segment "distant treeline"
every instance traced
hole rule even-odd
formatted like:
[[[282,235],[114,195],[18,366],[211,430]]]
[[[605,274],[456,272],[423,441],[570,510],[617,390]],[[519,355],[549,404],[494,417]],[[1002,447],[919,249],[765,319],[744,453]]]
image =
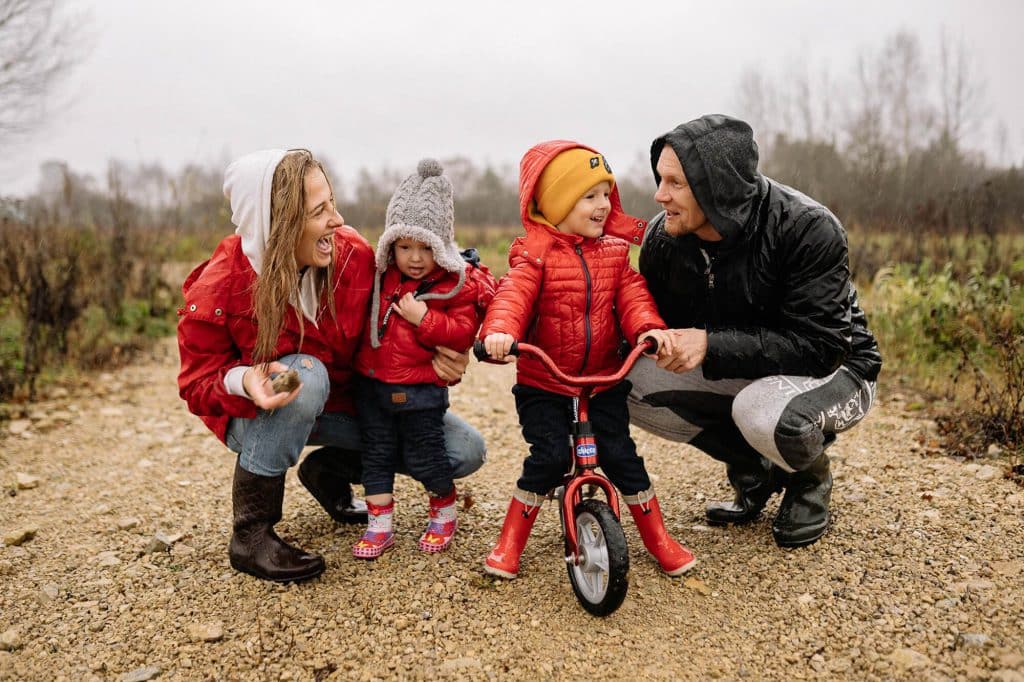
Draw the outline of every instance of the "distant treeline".
[[[1024,172],[1018,167],[1000,168],[988,166],[980,155],[962,151],[948,138],[939,138],[902,156],[895,153],[869,164],[859,155],[832,143],[779,134],[763,146],[762,172],[827,204],[849,228],[868,227],[875,231],[894,231],[984,234],[1024,230]],[[231,231],[229,207],[221,192],[222,170],[191,165],[174,174],[155,164],[128,165],[112,161],[104,183],[76,172],[60,161],[44,164],[40,189],[28,198],[0,202],[0,215],[20,222],[102,227],[111,224],[111,206],[117,204],[119,217],[143,227],[168,228],[185,232]],[[443,160],[456,188],[456,221],[463,226],[511,226],[519,223],[516,168],[475,164],[462,156]],[[374,172],[362,168],[350,184],[343,175],[334,174],[340,210],[348,223],[370,229],[382,228],[388,199],[406,170],[384,169]],[[653,200],[654,182],[635,173],[616,176],[625,209],[646,218],[660,210]]]
[[[110,162],[106,177],[100,180],[93,176],[79,173],[63,162],[51,161],[42,165],[40,187],[31,196],[17,200],[0,198],[0,215],[25,221],[89,227],[109,224],[112,202],[119,204],[121,214],[129,213],[131,220],[139,225],[187,231],[206,231],[218,226],[230,232],[230,210],[222,193],[223,169],[191,164],[174,174],[158,164],[129,165],[118,161]],[[441,160],[455,188],[457,223],[466,226],[510,226],[519,224],[517,168],[510,165],[477,165],[468,158],[456,156]],[[353,174],[337,172],[325,161],[329,175],[332,179],[341,212],[349,224],[372,230],[383,228],[387,203],[398,184],[411,170],[385,167],[375,171],[360,169]],[[653,198],[653,181],[642,182],[623,175],[617,179],[626,209],[643,216],[659,209]]]

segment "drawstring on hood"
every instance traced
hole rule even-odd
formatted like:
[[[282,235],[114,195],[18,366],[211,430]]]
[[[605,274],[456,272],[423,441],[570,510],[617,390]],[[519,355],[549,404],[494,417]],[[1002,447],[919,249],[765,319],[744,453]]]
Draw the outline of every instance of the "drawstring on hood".
[[[698,204],[710,223],[727,243],[743,236],[766,182],[757,170],[758,149],[750,126],[745,122],[725,115],[715,114],[702,117],[680,125],[671,131],[655,139],[651,147],[651,162],[656,184],[662,181],[656,166],[666,142],[675,151]]]
[[[231,220],[236,227],[235,233],[241,237],[242,250],[257,276],[261,275],[263,262],[269,240],[271,227],[271,201],[273,177],[277,167],[287,154],[287,149],[269,149],[253,152],[241,157],[230,164],[226,170],[223,191],[230,203],[232,214]],[[300,276],[297,296],[293,295],[290,303],[301,310],[305,318],[316,325],[316,315],[319,305],[319,290],[313,268],[308,268]]]

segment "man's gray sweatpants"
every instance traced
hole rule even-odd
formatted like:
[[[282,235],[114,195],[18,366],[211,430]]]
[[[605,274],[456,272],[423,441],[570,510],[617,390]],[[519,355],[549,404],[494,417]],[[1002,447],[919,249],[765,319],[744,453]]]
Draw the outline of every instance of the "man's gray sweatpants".
[[[642,357],[627,378],[633,384],[629,399],[630,419],[632,424],[669,440],[691,443],[717,458],[729,462],[729,450],[750,448],[788,472],[805,469],[818,458],[839,432],[847,430],[863,419],[875,400],[876,383],[864,381],[844,367],[823,378],[778,375],[754,380],[736,379],[706,380],[700,368],[679,375],[657,367],[653,359]]]

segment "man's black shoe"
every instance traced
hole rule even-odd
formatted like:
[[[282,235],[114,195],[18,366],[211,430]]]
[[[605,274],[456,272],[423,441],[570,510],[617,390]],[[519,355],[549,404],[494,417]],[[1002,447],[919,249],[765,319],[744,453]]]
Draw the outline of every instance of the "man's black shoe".
[[[709,525],[718,526],[731,524],[740,525],[748,523],[757,519],[771,496],[782,489],[786,476],[785,472],[762,457],[758,462],[735,462],[727,465],[727,474],[736,495],[732,502],[712,502],[706,506],[706,519]]]
[[[298,476],[300,481],[327,512],[336,522],[346,524],[366,524],[368,519],[366,503],[352,494],[351,483],[361,480],[361,460],[358,452],[331,447],[322,447],[310,453],[298,467]]]
[[[777,544],[782,547],[797,547],[812,544],[824,534],[829,524],[830,518],[829,508],[832,486],[832,479],[830,471],[830,462],[827,455],[823,454],[807,469],[791,474],[781,505],[772,525],[773,536]]]

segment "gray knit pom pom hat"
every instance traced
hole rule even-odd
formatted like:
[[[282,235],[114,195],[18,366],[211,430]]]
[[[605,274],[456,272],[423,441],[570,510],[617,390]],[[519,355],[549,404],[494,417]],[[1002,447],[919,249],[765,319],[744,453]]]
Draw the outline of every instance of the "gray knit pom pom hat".
[[[435,263],[444,270],[460,275],[458,282],[449,292],[426,292],[416,296],[417,300],[448,299],[456,295],[464,285],[466,264],[454,239],[454,211],[453,188],[439,161],[426,157],[418,163],[417,172],[404,179],[392,195],[387,207],[384,231],[377,244],[375,259],[377,274],[372,307],[371,332],[378,323],[380,299],[380,278],[393,258],[392,245],[401,238],[411,238],[431,246]],[[371,333],[371,346],[380,347],[376,334]]]

